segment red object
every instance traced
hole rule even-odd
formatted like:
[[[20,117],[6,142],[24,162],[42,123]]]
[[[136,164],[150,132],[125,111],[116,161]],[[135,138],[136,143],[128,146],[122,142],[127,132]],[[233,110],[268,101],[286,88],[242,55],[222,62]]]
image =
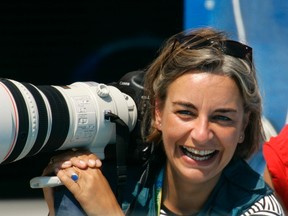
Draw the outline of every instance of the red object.
[[[272,138],[267,142],[263,146],[263,152],[267,165],[269,171],[271,176],[275,191],[281,198],[287,210],[288,208],[288,125],[286,125],[277,136]]]

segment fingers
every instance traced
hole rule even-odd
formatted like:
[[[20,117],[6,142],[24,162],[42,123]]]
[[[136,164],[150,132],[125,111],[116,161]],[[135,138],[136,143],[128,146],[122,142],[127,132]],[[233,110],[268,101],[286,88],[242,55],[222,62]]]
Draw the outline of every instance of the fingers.
[[[73,180],[73,176],[70,169],[61,170],[56,174],[62,182],[66,187],[74,196],[88,215],[124,215],[111,188],[107,180],[100,169],[96,168],[88,168],[84,170],[74,167],[74,172],[78,175],[78,179],[75,181]]]
[[[71,171],[67,169],[65,170],[59,170],[57,173],[57,175],[61,181],[73,194],[74,191],[74,193],[80,190],[80,188],[77,182],[79,179],[79,174],[78,174],[75,172],[71,172]],[[78,179],[74,179],[76,178],[71,176],[75,176],[76,174],[77,178]]]
[[[101,160],[94,154],[89,151],[85,150],[76,150],[78,151],[73,150],[69,150],[63,154],[53,156],[44,170],[42,175],[49,175],[56,172],[61,169],[65,169],[71,167],[77,167],[81,169],[87,169],[88,167],[93,168],[99,168],[103,165],[102,164]]]
[[[93,168],[100,168],[102,165],[102,163],[100,159],[98,159],[96,155],[90,152],[86,152],[76,151],[74,157],[73,157],[69,160],[71,161],[73,166],[84,169],[88,167]]]

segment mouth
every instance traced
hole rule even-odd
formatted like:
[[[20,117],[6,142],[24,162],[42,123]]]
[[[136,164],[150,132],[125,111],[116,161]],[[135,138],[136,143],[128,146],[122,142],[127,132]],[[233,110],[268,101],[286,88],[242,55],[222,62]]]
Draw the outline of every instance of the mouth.
[[[217,150],[201,150],[185,146],[180,146],[181,150],[183,153],[183,154],[196,161],[205,161],[210,159],[214,157],[219,151]]]

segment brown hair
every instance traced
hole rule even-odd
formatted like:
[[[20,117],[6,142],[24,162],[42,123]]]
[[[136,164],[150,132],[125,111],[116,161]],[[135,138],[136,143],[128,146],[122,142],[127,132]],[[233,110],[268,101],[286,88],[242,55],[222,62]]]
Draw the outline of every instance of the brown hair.
[[[144,87],[146,96],[149,100],[142,126],[142,132],[147,142],[151,142],[157,145],[162,142],[161,134],[154,126],[155,115],[154,111],[155,105],[155,98],[157,97],[161,103],[165,102],[169,85],[176,79],[186,73],[190,73],[195,70],[200,71],[227,76],[234,80],[238,86],[243,98],[244,104],[243,104],[245,112],[250,112],[250,116],[248,124],[245,131],[245,138],[242,144],[238,146],[234,156],[246,159],[250,157],[258,148],[260,143],[264,140],[264,134],[261,120],[262,112],[262,104],[256,77],[255,68],[251,60],[253,56],[245,56],[242,58],[233,56],[230,52],[228,55],[221,44],[229,39],[226,34],[211,28],[203,28],[185,32],[181,32],[169,38],[160,49],[160,54],[152,63],[146,71]],[[204,44],[207,40],[211,44]],[[179,40],[182,36],[183,41]]]

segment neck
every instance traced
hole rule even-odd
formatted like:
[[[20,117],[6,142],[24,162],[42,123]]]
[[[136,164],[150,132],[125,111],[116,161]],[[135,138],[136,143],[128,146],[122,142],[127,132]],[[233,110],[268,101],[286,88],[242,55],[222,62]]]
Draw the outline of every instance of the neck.
[[[176,174],[171,167],[167,166],[166,173],[164,177],[163,194],[162,202],[168,209],[176,214],[180,214],[191,215],[196,212],[199,212],[206,202],[210,194],[217,183],[219,179],[219,177],[207,181],[201,182],[193,182],[193,180],[182,177],[179,177],[179,173]]]

